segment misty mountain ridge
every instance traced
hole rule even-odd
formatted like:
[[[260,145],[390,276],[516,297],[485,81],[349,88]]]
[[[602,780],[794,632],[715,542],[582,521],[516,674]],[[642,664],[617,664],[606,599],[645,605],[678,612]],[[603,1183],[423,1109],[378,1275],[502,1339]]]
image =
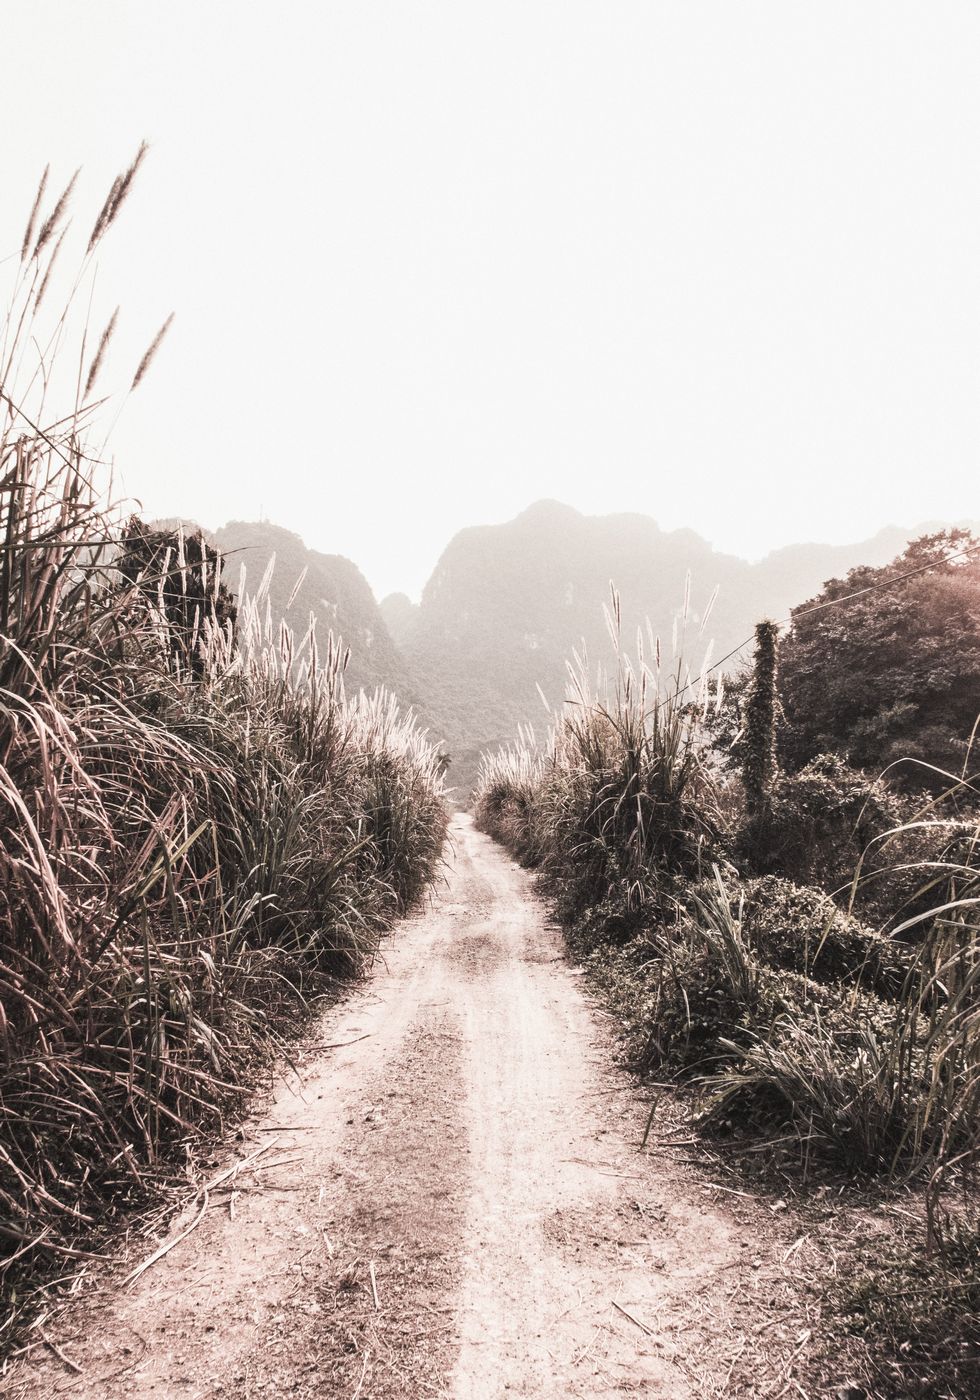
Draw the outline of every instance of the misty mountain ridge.
[[[558,502],[541,501],[507,524],[465,528],[449,543],[425,589],[402,650],[434,724],[469,771],[479,750],[510,741],[520,723],[546,723],[538,686],[552,706],[559,705],[566,691],[566,659],[583,645],[592,662],[610,657],[610,643],[602,610],[613,581],[621,598],[624,646],[630,651],[637,628],[648,621],[669,657],[690,576],[690,610],[682,641],[686,665],[700,669],[709,640],[716,660],[748,638],[760,617],[785,618],[794,605],[814,595],[825,581],[859,564],[878,566],[900,554],[907,542],[929,528],[887,527],[869,540],[849,545],[803,544],[781,548],[755,563],[717,551],[692,529],[663,531],[652,518],[635,513],[588,517]],[[703,637],[697,629],[717,585],[718,593]]]
[[[786,618],[793,607],[817,593],[825,581],[859,565],[880,566],[902,553],[908,541],[942,526],[886,527],[868,540],[842,545],[806,543],[782,547],[753,562],[716,550],[692,529],[662,530],[653,518],[634,512],[591,517],[557,501],[542,499],[506,523],[463,528],[447,544],[417,604],[403,594],[390,594],[378,603],[361,571],[348,558],[311,551],[295,533],[265,522],[232,521],[211,535],[226,555],[226,580],[236,585],[238,560],[245,563],[249,585],[257,586],[273,553],[277,556],[269,591],[272,614],[302,633],[311,612],[350,647],[348,689],[387,685],[417,711],[455,758],[449,777],[462,789],[471,782],[481,750],[509,742],[520,724],[547,722],[538,687],[554,707],[565,697],[568,656],[584,647],[591,662],[608,659],[611,649],[603,611],[612,581],[621,598],[624,645],[629,652],[638,627],[648,622],[668,657],[678,630],[686,664],[699,670],[709,642],[716,660],[751,636],[755,622],[764,617]],[[717,594],[703,636],[697,630],[717,586]],[[688,623],[680,625],[688,578],[690,584]],[[305,567],[306,575],[290,607],[288,599]]]

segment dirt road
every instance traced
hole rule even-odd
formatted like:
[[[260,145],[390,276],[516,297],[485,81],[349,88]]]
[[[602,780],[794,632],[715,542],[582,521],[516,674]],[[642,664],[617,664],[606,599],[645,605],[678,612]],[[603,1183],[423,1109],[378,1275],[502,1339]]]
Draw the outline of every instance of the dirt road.
[[[612,1064],[606,1023],[591,1006],[526,875],[460,816],[448,880],[426,912],[398,926],[372,978],[324,1019],[321,1048],[283,1081],[214,1164],[212,1174],[261,1152],[172,1223],[167,1239],[202,1216],[198,1227],[130,1286],[122,1280],[160,1241],[137,1240],[60,1316],[2,1384],[10,1396],[247,1398],[274,1395],[357,1399],[436,1396],[464,1399],[781,1394],[808,1334],[784,1261],[788,1236],[765,1205],[717,1190],[673,1148],[639,1155],[644,1107]]]

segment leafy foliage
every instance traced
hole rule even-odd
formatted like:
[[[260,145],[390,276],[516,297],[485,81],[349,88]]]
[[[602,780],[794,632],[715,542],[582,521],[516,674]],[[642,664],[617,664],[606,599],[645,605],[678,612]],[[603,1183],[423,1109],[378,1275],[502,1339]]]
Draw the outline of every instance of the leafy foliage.
[[[890,1000],[898,997],[914,963],[910,948],[872,931],[851,915],[845,913],[820,889],[772,877],[741,882],[739,920],[746,945],[769,966],[798,973],[820,981],[858,987]]]
[[[801,884],[815,885],[848,896],[852,875],[868,846],[900,822],[904,808],[894,793],[883,783],[851,767],[837,755],[821,754],[794,774],[780,773],[773,785],[763,842],[743,842],[749,868],[756,872],[780,874]]]
[[[794,609],[792,626],[780,650],[781,695],[787,722],[781,734],[781,756],[789,768],[797,771],[822,752],[843,754],[853,766],[879,771],[901,763],[901,777],[908,785],[923,784],[930,778],[926,769],[911,766],[910,759],[946,770],[960,767],[980,706],[980,553],[950,558],[979,544],[967,531],[953,529],[920,538],[892,563],[880,568],[858,568],[826,584],[818,596]],[[840,606],[822,606],[863,590],[868,591]]]

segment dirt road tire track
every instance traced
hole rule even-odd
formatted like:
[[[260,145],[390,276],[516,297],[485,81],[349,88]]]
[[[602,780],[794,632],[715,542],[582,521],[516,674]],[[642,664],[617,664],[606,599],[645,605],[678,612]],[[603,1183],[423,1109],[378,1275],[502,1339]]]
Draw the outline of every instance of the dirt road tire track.
[[[425,912],[399,925],[374,973],[321,1027],[327,1049],[285,1079],[229,1152],[229,1162],[273,1141],[253,1169],[214,1195],[201,1226],[128,1289],[118,1282],[153,1242],[139,1241],[49,1327],[48,1334],[81,1375],[40,1342],[0,1386],[2,1395],[96,1400],[136,1397],[248,1400],[270,1395],[378,1400],[435,1396],[459,1399],[717,1395],[736,1378],[740,1395],[768,1393],[753,1384],[753,1342],[775,1306],[789,1316],[799,1306],[774,1262],[786,1241],[764,1207],[742,1201],[720,1206],[693,1170],[669,1155],[637,1155],[643,1108],[612,1065],[607,1036],[524,874],[463,817],[455,819],[449,879]]]

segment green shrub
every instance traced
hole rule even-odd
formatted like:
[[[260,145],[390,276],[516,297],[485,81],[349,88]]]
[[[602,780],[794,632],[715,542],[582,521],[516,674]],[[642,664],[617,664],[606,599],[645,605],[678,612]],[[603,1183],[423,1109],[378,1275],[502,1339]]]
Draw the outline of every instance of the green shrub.
[[[902,816],[898,799],[881,783],[849,767],[839,756],[822,754],[794,774],[779,773],[772,785],[763,841],[758,834],[757,823],[745,817],[745,834],[737,840],[747,874],[779,874],[802,885],[818,885],[830,892],[842,890],[846,899],[853,871],[870,843],[895,826]]]
[[[742,933],[747,945],[769,966],[795,971],[817,980],[861,986],[882,996],[895,998],[899,994],[914,960],[909,948],[874,932],[840,909],[822,890],[770,876],[743,882],[740,887],[741,903],[740,918]]]

